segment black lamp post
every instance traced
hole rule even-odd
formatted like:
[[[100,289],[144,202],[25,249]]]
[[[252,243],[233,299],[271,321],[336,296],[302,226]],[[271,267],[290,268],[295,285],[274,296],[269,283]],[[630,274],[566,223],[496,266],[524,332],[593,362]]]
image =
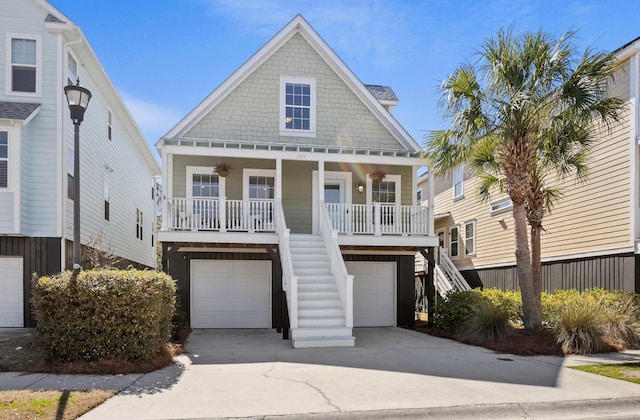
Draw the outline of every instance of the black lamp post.
[[[79,78],[76,85],[66,85],[64,89],[70,111],[71,119],[74,125],[74,222],[73,259],[73,275],[77,276],[81,267],[80,221],[80,178],[79,131],[80,125],[83,120],[84,114],[92,95],[89,90],[79,85]]]

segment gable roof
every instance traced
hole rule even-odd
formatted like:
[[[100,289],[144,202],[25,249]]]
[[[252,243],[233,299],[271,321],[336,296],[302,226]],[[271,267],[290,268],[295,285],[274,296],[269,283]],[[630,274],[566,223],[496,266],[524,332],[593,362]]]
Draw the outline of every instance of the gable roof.
[[[181,137],[194,126],[279,49],[296,34],[300,34],[314,50],[352,91],[401,146],[410,151],[420,150],[420,146],[374,96],[301,15],[297,15],[261,48],[198,105],[164,136],[155,144],[158,148],[164,139]]]

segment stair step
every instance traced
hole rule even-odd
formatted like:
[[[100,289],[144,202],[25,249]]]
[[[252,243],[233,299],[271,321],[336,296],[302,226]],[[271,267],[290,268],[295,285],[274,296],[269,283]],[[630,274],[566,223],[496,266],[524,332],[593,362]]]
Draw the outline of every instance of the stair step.
[[[308,292],[337,292],[337,288],[335,283],[298,283],[298,293],[301,294]]]
[[[351,336],[341,337],[311,337],[295,339],[292,340],[292,348],[313,348],[336,347],[355,347],[355,337]]]
[[[318,316],[310,317],[299,317],[298,322],[299,327],[343,327],[345,324],[344,316],[340,317],[337,316],[333,317]]]
[[[317,276],[308,276],[298,277],[298,284],[335,284],[333,277],[328,275],[319,275]]]
[[[318,319],[323,318],[337,318],[341,319],[342,324],[344,324],[344,310],[340,307],[329,307],[321,308],[323,307],[313,308],[301,308],[299,305],[298,310],[298,315],[299,319],[316,318]]]
[[[313,338],[322,337],[347,337],[352,335],[352,328],[341,326],[343,327],[323,328],[296,328],[291,330],[291,339],[297,339],[315,337]]]
[[[302,291],[298,290],[298,301],[321,301],[334,300],[339,300],[339,295],[337,289],[331,291],[322,291],[316,290]]]
[[[298,300],[298,310],[305,309],[330,309],[337,308],[342,310],[342,305],[339,299],[333,299],[329,300]]]

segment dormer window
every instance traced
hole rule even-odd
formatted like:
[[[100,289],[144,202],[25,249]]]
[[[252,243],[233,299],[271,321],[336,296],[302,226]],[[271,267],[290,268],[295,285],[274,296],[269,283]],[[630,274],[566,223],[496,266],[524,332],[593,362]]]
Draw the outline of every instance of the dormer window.
[[[316,102],[315,79],[311,78],[305,78],[281,76],[280,83],[280,135],[315,136],[315,124]]]

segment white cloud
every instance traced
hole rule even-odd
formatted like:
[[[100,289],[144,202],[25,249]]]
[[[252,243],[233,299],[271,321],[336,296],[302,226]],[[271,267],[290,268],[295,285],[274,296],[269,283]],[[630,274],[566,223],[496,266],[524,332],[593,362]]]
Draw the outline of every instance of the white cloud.
[[[148,102],[138,98],[129,93],[122,93],[122,97],[134,119],[145,136],[148,142],[152,145],[163,135],[167,133],[174,125],[178,123],[182,116],[180,112],[167,106]]]

